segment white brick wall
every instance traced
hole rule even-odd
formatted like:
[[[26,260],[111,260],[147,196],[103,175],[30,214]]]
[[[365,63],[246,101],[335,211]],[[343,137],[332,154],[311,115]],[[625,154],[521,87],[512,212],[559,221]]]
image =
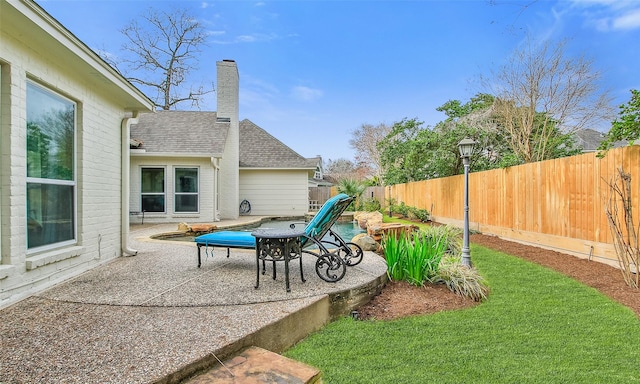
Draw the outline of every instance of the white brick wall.
[[[0,246],[2,253],[0,268],[0,308],[121,255],[122,244],[121,233],[121,122],[125,115],[125,109],[117,93],[112,93],[114,88],[100,75],[80,79],[76,67],[60,54],[59,47],[48,46],[36,41],[25,43],[0,26],[0,134],[0,168]],[[77,244],[39,252],[26,252],[26,86],[29,79],[76,102],[77,119],[76,136]]]

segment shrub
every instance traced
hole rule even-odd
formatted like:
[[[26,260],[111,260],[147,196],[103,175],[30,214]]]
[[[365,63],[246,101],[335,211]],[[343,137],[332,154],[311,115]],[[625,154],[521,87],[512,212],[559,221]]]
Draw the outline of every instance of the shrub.
[[[381,211],[382,208],[380,203],[377,199],[373,198],[367,198],[362,200],[362,210],[369,212],[380,211]]]
[[[412,217],[421,221],[421,222],[425,222],[429,221],[430,217],[430,213],[425,209],[416,208],[414,207],[410,207],[409,209],[409,213],[410,213]]]
[[[393,211],[398,213],[402,215],[404,218],[408,217],[408,215],[410,207],[405,204],[404,202],[400,202],[400,203],[394,206],[393,207]]]
[[[481,301],[487,298],[488,291],[488,287],[484,278],[480,275],[476,269],[468,267],[462,264],[459,257],[444,257],[439,266],[438,277],[434,280],[442,282],[453,292],[459,295],[470,298],[476,301]]]

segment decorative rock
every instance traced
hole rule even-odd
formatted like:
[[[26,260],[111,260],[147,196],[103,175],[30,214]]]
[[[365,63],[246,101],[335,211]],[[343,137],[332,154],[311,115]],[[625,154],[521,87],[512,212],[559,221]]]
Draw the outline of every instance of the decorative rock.
[[[353,219],[358,221],[358,225],[363,229],[367,229],[368,226],[377,224],[381,224],[383,221],[383,214],[377,211],[371,212],[356,212]]]
[[[212,224],[191,224],[189,232],[195,235],[204,234],[209,233],[217,229],[217,226]]]
[[[184,222],[182,222],[178,224],[178,231],[185,232],[189,231],[190,229],[188,224]]]
[[[403,234],[413,232],[419,229],[417,226],[411,225],[407,225],[396,223],[380,223],[382,224],[368,226],[367,231],[368,235],[372,237],[376,241],[381,241],[382,237],[392,235],[398,237]]]
[[[363,251],[377,251],[379,247],[379,244],[370,236],[364,233],[363,233],[356,235],[352,240],[352,242],[358,245],[362,248]]]

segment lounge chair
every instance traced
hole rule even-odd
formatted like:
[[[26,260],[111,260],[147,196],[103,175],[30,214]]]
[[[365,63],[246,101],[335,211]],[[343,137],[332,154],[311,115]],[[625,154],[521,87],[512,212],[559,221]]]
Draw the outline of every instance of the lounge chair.
[[[353,200],[353,197],[343,194],[339,194],[326,201],[310,222],[305,223],[304,234],[301,239],[302,252],[316,256],[316,272],[320,278],[328,282],[335,282],[340,280],[345,276],[347,266],[354,266],[361,262],[363,257],[363,251],[357,244],[346,242],[336,233],[330,229]],[[205,246],[205,251],[208,256],[208,248],[212,247],[212,255],[215,247],[227,248],[227,257],[229,257],[229,248],[256,249],[256,238],[249,231],[220,231],[199,236],[194,239],[198,248],[198,267],[201,267],[201,248]],[[295,224],[291,224],[291,228],[295,230]],[[328,239],[323,239],[328,232]],[[263,261],[263,274],[264,272],[264,259]]]

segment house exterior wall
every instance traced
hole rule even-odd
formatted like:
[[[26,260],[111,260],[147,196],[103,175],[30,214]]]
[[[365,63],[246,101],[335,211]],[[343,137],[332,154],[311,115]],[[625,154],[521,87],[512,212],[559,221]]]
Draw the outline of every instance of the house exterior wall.
[[[2,226],[1,231],[2,255],[2,266],[12,271],[0,281],[1,292],[0,301],[9,303],[85,271],[101,263],[119,256],[121,247],[120,222],[121,203],[120,198],[121,157],[120,140],[120,123],[125,114],[122,107],[94,92],[61,65],[52,63],[41,53],[3,36],[3,41],[0,60],[4,61],[2,78],[3,88],[7,93],[3,95],[2,152]],[[76,180],[77,244],[60,248],[34,253],[27,253],[26,178],[26,87],[28,78],[37,79],[36,83],[76,101]]]
[[[214,201],[215,197],[214,170],[210,158],[183,158],[177,157],[171,158],[161,157],[131,156],[131,165],[130,184],[131,190],[129,203],[131,211],[141,211],[141,171],[143,167],[165,168],[165,213],[145,212],[144,223],[176,223],[180,222],[197,223],[210,223],[214,221]],[[174,206],[175,202],[175,168],[198,168],[198,213],[185,213],[175,212]],[[130,218],[132,224],[140,223],[143,216],[137,215]]]
[[[0,261],[0,308],[10,304],[108,261],[122,254],[121,207],[121,121],[125,116],[124,91],[100,76],[93,77],[85,74],[99,72],[64,48],[61,42],[48,33],[59,31],[58,27],[52,27],[48,20],[31,24],[31,20],[42,16],[38,7],[28,2],[4,3],[0,4],[0,119],[0,247],[2,254]],[[76,116],[74,156],[75,190],[75,239],[69,244],[27,249],[27,126],[27,88],[28,80],[75,103]],[[29,20],[22,12],[29,12]]]
[[[244,170],[240,169],[240,200],[248,200],[251,205],[250,215],[269,216],[302,216],[308,211],[308,172],[304,170]]]

